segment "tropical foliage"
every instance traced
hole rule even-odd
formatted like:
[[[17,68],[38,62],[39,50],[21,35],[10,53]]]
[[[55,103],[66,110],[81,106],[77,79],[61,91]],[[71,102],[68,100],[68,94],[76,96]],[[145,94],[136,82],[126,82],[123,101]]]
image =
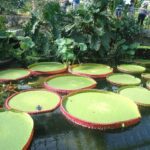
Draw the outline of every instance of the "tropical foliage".
[[[113,15],[114,8],[111,8],[111,5],[113,5],[114,1],[104,0],[92,0],[85,5],[81,5],[78,9],[74,10],[71,9],[65,13],[61,10],[60,4],[56,1],[46,2],[44,0],[42,7],[39,6],[41,2],[32,0],[32,3],[36,6],[34,10],[31,14],[31,18],[28,22],[24,27],[25,35],[24,37],[14,37],[18,42],[18,44],[14,49],[12,54],[14,58],[27,64],[32,63],[38,61],[43,61],[47,60],[52,61],[65,61],[73,63],[77,61],[82,62],[97,62],[106,61],[109,59],[119,59],[125,57],[133,56],[138,45],[135,41],[136,39],[135,37],[139,34],[140,30],[133,17],[129,17],[125,13],[121,20],[119,20]],[[122,1],[117,0],[114,5],[116,5]]]

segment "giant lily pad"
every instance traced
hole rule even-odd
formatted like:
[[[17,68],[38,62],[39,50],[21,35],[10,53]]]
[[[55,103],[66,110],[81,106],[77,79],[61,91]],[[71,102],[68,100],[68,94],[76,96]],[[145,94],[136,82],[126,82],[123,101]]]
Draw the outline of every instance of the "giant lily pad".
[[[12,68],[14,69],[1,70],[0,73],[0,82],[8,81],[12,81],[22,79],[27,77],[30,76],[30,71],[29,71],[25,69],[17,68]]]
[[[150,80],[150,73],[143,73],[141,74],[142,78],[144,78],[146,80]]]
[[[135,59],[134,62],[139,65],[146,66],[150,66],[150,60],[148,59]]]
[[[31,117],[28,114],[24,113],[9,111],[1,111],[0,114],[0,149],[3,150],[26,150],[28,147],[32,139],[33,133],[33,121]]]
[[[147,80],[146,86],[150,91],[150,79],[148,82]]]
[[[120,88],[119,92],[120,94],[129,98],[135,102],[140,105],[146,106],[150,106],[150,91],[145,88],[137,86],[132,86],[134,87],[126,87]]]
[[[85,76],[88,76],[94,78],[101,78],[105,77],[113,72],[113,68],[110,67],[106,65],[100,64],[88,63],[84,63],[86,64],[82,64],[74,65],[69,68],[69,72],[71,72],[73,74]]]
[[[60,97],[56,93],[48,91],[41,89],[42,90],[39,89],[35,90],[30,90],[21,92],[13,95],[6,100],[5,105],[7,109],[13,108],[13,109],[25,112],[32,114],[35,114],[47,112],[51,111],[55,109],[59,106],[60,102]]]
[[[121,64],[123,65],[118,65],[117,68],[120,72],[127,73],[131,74],[142,73],[146,70],[145,67],[137,65],[131,64]]]
[[[36,75],[43,74],[53,74],[65,72],[67,70],[67,66],[66,64],[62,64],[57,62],[39,62],[41,63],[36,63],[29,66],[27,67],[31,70],[32,74]]]
[[[67,93],[75,91],[82,89],[87,89],[94,88],[96,85],[96,81],[91,78],[83,76],[79,76],[70,74],[60,74],[62,75],[57,75],[47,78],[47,79],[44,84],[44,85],[46,89],[55,91],[63,93]]]
[[[110,75],[106,78],[108,82],[109,82],[114,85],[120,86],[131,85],[138,85],[142,82],[141,81],[140,79],[135,77],[132,75],[121,73],[115,73],[111,75]]]
[[[138,122],[139,122],[140,118],[141,117],[136,104],[134,102],[127,98],[118,94],[112,93],[112,92],[96,90],[82,90],[82,91],[69,94],[69,95],[64,97],[61,106],[61,110],[64,115],[70,120],[75,123],[85,127],[97,129],[97,128],[102,129],[111,129],[115,128],[126,127],[134,124]]]

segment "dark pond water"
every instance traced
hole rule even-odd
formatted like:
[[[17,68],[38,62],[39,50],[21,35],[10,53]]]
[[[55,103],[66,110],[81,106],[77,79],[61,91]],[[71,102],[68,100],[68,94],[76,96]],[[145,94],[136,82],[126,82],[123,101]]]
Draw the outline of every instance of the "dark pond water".
[[[32,143],[30,147],[30,150],[150,150],[150,112],[149,108],[147,108],[139,107],[142,117],[142,119],[140,123],[134,126],[127,129],[123,129],[112,131],[108,131],[92,130],[78,126],[67,120],[61,113],[59,109],[59,108],[53,112],[36,116],[33,116],[35,123],[35,132],[34,137]],[[101,89],[110,90],[116,90],[117,88],[113,86],[112,88],[105,80],[100,80],[97,88]]]

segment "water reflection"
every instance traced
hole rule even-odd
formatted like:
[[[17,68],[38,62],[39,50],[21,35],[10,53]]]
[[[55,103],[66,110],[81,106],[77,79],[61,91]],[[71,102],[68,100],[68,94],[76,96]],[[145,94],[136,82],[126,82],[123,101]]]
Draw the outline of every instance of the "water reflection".
[[[72,123],[62,116],[59,109],[51,113],[44,114],[36,116],[33,117],[35,122],[35,132],[34,139],[31,145],[30,150],[51,150],[49,149],[56,150],[124,150],[141,149],[141,148],[149,150],[150,148],[150,112],[148,109],[140,108],[143,117],[142,118],[141,122],[137,125],[133,127],[131,127],[125,130],[117,130],[112,132],[106,131],[108,132],[97,130],[90,130],[86,128],[83,128],[79,126]]]

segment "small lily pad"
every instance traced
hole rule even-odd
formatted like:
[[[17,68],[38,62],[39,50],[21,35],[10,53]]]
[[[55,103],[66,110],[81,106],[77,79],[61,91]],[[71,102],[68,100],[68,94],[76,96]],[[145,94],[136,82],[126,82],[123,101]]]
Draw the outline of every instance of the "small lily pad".
[[[0,73],[0,82],[11,81],[13,81],[25,78],[29,76],[30,76],[30,71],[22,68],[10,68],[12,69],[1,70]]]
[[[150,80],[148,80],[146,84],[146,86],[150,91]]]
[[[3,150],[19,150],[26,149],[28,148],[30,143],[32,139],[33,133],[33,121],[31,117],[28,114],[20,112],[8,111],[1,111],[0,114],[0,149]]]
[[[36,89],[38,90],[33,90],[23,91],[19,93],[13,95],[9,97],[6,101],[5,105],[7,109],[11,109],[10,108],[21,111],[26,112],[31,114],[35,114],[47,112],[51,111],[55,109],[59,106],[60,102],[60,96],[57,94],[53,92],[47,91],[43,89]]]
[[[141,76],[143,78],[146,80],[150,80],[150,73],[142,73]]]
[[[132,86],[130,87],[124,87],[119,89],[119,92],[120,94],[129,98],[135,102],[139,105],[146,106],[150,106],[150,91],[145,88],[137,86]]]
[[[131,64],[121,64],[123,65],[118,65],[117,68],[120,72],[132,74],[142,73],[147,69],[145,67],[137,65]]]
[[[135,63],[139,65],[146,66],[150,66],[150,60],[148,59],[135,59],[134,62]]]
[[[96,81],[91,78],[83,76],[74,75],[70,74],[61,74],[59,75],[52,76],[48,78],[47,78],[44,84],[44,85],[46,89],[55,91],[63,93],[68,93],[82,89],[87,89],[94,88],[96,85]]]
[[[120,86],[131,85],[138,85],[142,82],[141,81],[140,79],[135,77],[132,75],[121,73],[115,73],[113,74],[106,77],[108,78],[106,78],[108,82],[109,82],[114,85]]]
[[[45,74],[53,74],[65,72],[67,69],[67,65],[65,64],[60,63],[56,62],[39,62],[41,63],[36,63],[28,66],[29,69],[31,70],[32,74],[36,75]]]
[[[106,91],[96,90],[83,90],[79,92],[72,93],[64,97],[61,106],[61,111],[66,117],[68,119],[75,123],[85,127],[96,129],[111,129],[125,127],[132,125],[138,122],[140,122],[139,121],[141,117],[136,104],[131,100],[125,97],[118,94]]]
[[[110,67],[106,65],[102,64],[86,63],[84,64],[82,64],[74,65],[69,68],[69,72],[73,74],[85,76],[88,76],[94,78],[103,78],[112,73],[113,73],[113,68]]]

